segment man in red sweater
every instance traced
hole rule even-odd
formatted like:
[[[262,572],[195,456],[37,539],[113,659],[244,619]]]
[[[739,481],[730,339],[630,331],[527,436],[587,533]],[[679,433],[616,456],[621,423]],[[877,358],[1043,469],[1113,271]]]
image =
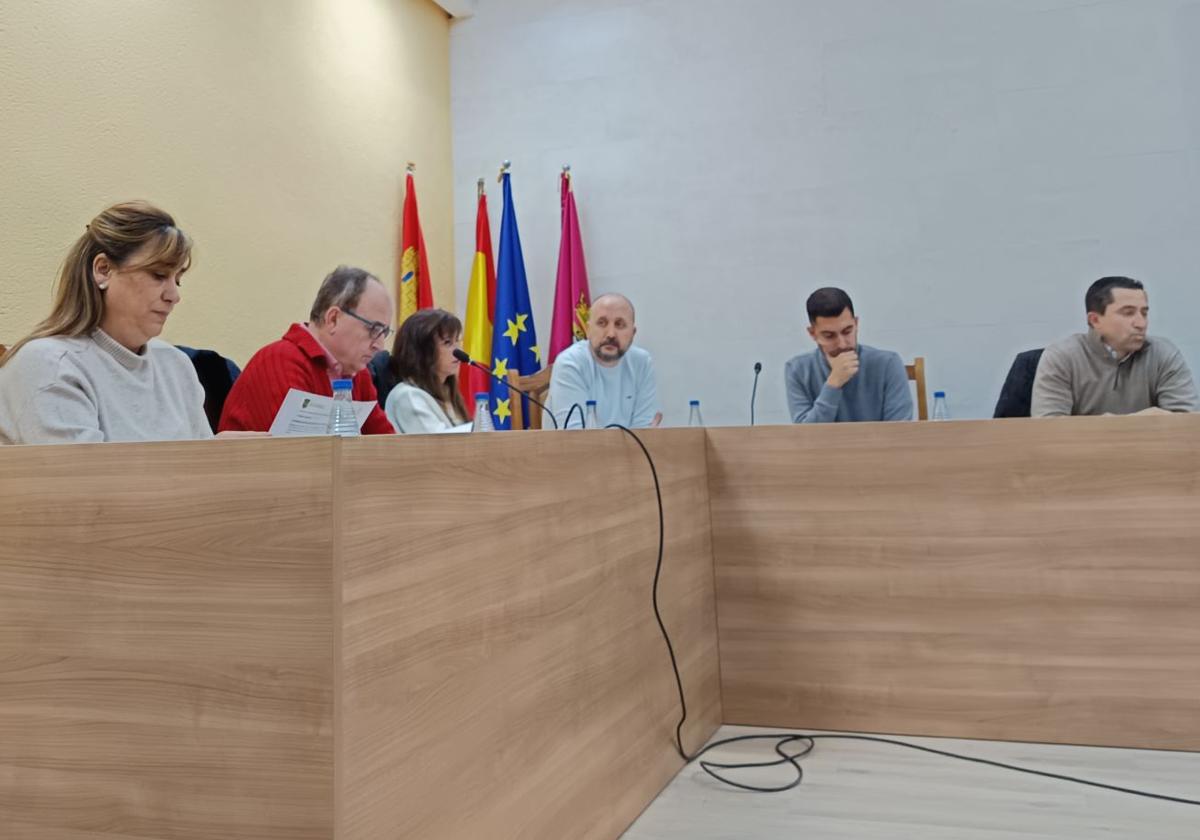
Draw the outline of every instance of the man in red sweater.
[[[360,268],[338,266],[321,284],[307,324],[294,323],[282,338],[257,351],[234,384],[226,400],[219,425],[219,431],[268,431],[289,388],[332,397],[333,379],[353,378],[352,399],[377,403],[361,430],[365,434],[394,434],[394,429],[377,402],[377,393],[366,365],[384,347],[391,330],[393,305],[387,290],[377,278]]]

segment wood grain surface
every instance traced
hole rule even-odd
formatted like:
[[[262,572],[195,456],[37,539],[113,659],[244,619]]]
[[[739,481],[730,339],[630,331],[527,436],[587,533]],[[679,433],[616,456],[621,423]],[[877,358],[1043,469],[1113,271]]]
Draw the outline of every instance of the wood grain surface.
[[[1200,416],[1168,416],[713,429],[708,432],[724,712],[727,723],[1170,749],[1200,749]]]
[[[37,840],[177,839],[616,838],[682,766],[672,744],[678,700],[650,602],[657,537],[653,487],[641,450],[618,430],[589,432],[0,448],[0,836]],[[668,534],[660,602],[680,659],[690,711],[684,745],[691,751],[721,723],[1200,750],[1200,416],[645,431],[663,486]]]
[[[0,837],[36,840],[140,838],[329,840],[333,826],[333,614],[331,558],[331,440],[312,440],[0,447]]]
[[[343,450],[344,637],[342,787],[344,840],[372,838],[616,838],[683,765],[671,745],[679,706],[667,656],[651,611],[651,592],[658,533],[652,479],[640,450],[617,430],[421,437],[354,441]],[[691,750],[714,732],[721,719],[703,430],[644,432],[662,478],[668,534],[661,591],[662,612],[678,649],[691,709],[684,742]]]

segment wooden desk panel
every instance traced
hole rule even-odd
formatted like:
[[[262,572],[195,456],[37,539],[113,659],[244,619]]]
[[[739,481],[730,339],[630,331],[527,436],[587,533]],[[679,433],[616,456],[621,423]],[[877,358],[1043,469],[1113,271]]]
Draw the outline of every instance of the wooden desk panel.
[[[345,449],[342,465],[344,580],[343,816],[344,840],[407,836],[427,838],[616,838],[681,767],[672,745],[679,706],[667,656],[650,608],[658,523],[650,474],[640,450],[617,430],[485,436],[433,436],[396,441],[362,440]],[[646,432],[662,480],[668,531],[660,604],[680,655],[691,711],[684,744],[694,750],[721,721],[703,430]]]
[[[657,525],[648,470],[635,444],[616,432],[341,440],[322,439],[0,449],[0,827],[31,840],[466,837],[616,837],[681,766],[670,745],[677,713],[675,690],[649,603]],[[655,431],[645,433],[664,482],[668,535],[661,604],[681,659],[691,714],[684,741],[693,750],[723,719],[729,722],[1200,750],[1200,416]]]
[[[326,840],[332,836],[333,654],[331,440],[219,441],[207,443],[0,448],[0,836],[65,840],[139,838]]]
[[[40,840],[331,838],[618,836],[680,767],[671,742],[678,710],[668,659],[651,614],[650,590],[658,530],[649,473],[639,450],[617,432],[353,440],[303,439],[0,449],[0,834]],[[680,654],[691,710],[685,743],[692,750],[720,725],[721,711],[703,431],[648,432],[663,480],[669,532],[661,602]]]
[[[909,424],[867,424],[708,430],[709,458],[725,719],[728,723],[1200,750],[1200,416],[1175,416]]]

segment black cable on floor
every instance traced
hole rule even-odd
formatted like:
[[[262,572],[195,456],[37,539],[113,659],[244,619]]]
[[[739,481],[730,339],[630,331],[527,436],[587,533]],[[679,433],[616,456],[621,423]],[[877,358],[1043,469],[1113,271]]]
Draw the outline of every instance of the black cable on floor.
[[[782,792],[799,786],[804,778],[799,759],[811,753],[817,740],[851,740],[887,744],[950,758],[1102,789],[1164,801],[1200,807],[1200,800],[1178,797],[1013,765],[1002,762],[965,755],[880,736],[822,733],[777,733],[736,736],[712,742],[692,755],[688,754],[682,744],[682,728],[687,718],[687,706],[676,654],[659,608],[658,589],[662,571],[665,537],[665,521],[660,481],[652,456],[637,434],[621,424],[610,424],[604,428],[620,429],[632,438],[642,451],[650,467],[654,483],[658,511],[659,535],[652,594],[653,611],[668,652],[678,692],[681,714],[675,732],[675,748],[684,762],[691,763],[715,748],[734,743],[757,740],[776,740],[775,751],[779,758],[767,761],[731,763],[699,761],[700,768],[722,783],[747,791],[767,793]],[[713,769],[732,770],[773,767],[791,765],[796,776],[788,783],[776,786],[757,786],[734,781],[718,773]],[[788,753],[784,747],[795,742],[804,743],[804,748],[796,753]]]
[[[880,743],[919,751],[954,759],[998,768],[1112,791],[1181,804],[1200,806],[1200,801],[1105,783],[1068,775],[1039,770],[920,745],[897,739],[867,735],[824,733],[772,733],[738,736],[719,740],[707,745],[693,756],[693,760],[718,747],[737,742],[753,740],[776,740],[775,751],[781,758],[768,761],[734,763],[698,762],[703,770],[723,783],[754,792],[778,792],[794,788],[801,783],[804,773],[797,760],[813,752],[816,740],[847,740]],[[765,768],[790,764],[796,775],[789,783],[772,787],[759,787],[736,782],[715,772],[712,768],[728,769]],[[796,753],[786,753],[784,747],[793,741],[807,744],[804,749]]]

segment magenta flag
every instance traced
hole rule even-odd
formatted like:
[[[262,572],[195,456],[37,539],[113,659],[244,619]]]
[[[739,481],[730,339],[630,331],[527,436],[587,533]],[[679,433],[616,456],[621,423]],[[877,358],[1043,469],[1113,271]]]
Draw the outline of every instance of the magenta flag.
[[[585,337],[590,307],[590,295],[577,210],[569,173],[564,171],[561,176],[561,236],[551,333],[549,361],[553,362],[559,353],[576,341]]]

